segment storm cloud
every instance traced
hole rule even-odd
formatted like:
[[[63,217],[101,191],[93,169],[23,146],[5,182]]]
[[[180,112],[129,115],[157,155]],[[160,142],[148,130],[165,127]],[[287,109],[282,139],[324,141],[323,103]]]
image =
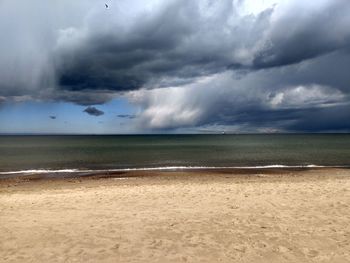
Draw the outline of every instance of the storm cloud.
[[[120,114],[116,116],[119,118],[123,118],[132,119],[136,118],[136,115],[126,114]]]
[[[349,110],[350,77],[347,71],[350,65],[350,2],[346,0],[303,1],[299,0],[270,0],[260,4],[253,0],[226,0],[220,1],[202,0],[192,1],[180,0],[154,1],[130,0],[110,1],[108,10],[100,1],[62,1],[53,3],[36,0],[27,3],[5,0],[0,3],[0,30],[9,34],[0,44],[0,101],[14,101],[37,100],[56,102],[63,101],[88,106],[85,112],[97,116],[102,112],[90,105],[103,104],[119,96],[123,96],[141,110],[133,122],[137,129],[161,130],[199,127],[228,127],[233,131],[350,131]]]
[[[99,116],[104,115],[104,112],[94,107],[90,106],[88,107],[83,111],[90,115],[98,117]]]
[[[300,1],[282,1],[280,5],[273,5],[255,15],[240,15],[239,10],[241,1],[223,1],[216,3],[209,1],[193,1],[177,0],[159,4],[154,8],[134,13],[134,21],[127,22],[129,17],[116,8],[111,10],[112,14],[99,12],[90,18],[83,28],[62,30],[59,38],[57,80],[60,88],[71,91],[92,90],[102,90],[125,91],[149,88],[166,87],[191,82],[196,78],[226,71],[228,68],[237,69],[258,70],[264,68],[279,67],[304,61],[346,48],[350,43],[349,17],[350,5],[346,0],[324,1],[312,4],[305,4]],[[100,30],[96,26],[100,26],[104,29]]]
[[[210,126],[229,129],[233,132],[254,132],[277,131],[281,132],[292,131],[306,132],[311,131],[348,131],[350,127],[349,87],[347,85],[347,67],[336,68],[329,61],[342,61],[338,57],[350,57],[342,52],[323,56],[315,60],[291,65],[281,68],[273,68],[256,71],[242,76],[236,72],[228,71],[207,77],[183,87],[137,91],[130,93],[130,100],[144,109],[137,120],[140,127],[148,127],[152,129],[175,129],[179,127],[205,127]],[[342,75],[345,81],[340,81]],[[339,75],[338,79],[333,77]]]

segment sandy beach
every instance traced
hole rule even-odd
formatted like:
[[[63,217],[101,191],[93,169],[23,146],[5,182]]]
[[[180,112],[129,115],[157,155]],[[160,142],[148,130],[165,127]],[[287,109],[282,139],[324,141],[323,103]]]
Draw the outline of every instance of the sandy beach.
[[[139,172],[120,174],[113,178],[92,177],[83,179],[1,180],[0,185],[0,262],[7,262],[350,262],[350,169],[310,169],[306,170],[205,171],[183,172]]]

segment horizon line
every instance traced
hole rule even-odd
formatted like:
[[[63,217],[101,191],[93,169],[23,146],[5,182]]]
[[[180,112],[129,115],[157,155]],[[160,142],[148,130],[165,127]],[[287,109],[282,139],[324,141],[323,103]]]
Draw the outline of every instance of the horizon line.
[[[221,136],[230,135],[305,135],[309,134],[310,135],[315,134],[313,135],[322,134],[344,134],[342,135],[350,134],[350,132],[284,132],[264,133],[254,132],[250,133],[248,132],[234,133],[226,132],[223,134],[220,132],[212,132],[210,133],[90,133],[92,134],[84,133],[0,133],[0,136],[143,136],[150,135],[148,136],[157,135],[213,135],[223,135]]]

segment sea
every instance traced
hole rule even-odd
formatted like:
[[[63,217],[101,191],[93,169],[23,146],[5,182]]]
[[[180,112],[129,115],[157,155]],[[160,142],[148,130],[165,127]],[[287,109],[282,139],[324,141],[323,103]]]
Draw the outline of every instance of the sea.
[[[6,135],[0,136],[0,177],[12,174],[45,173],[72,173],[102,171],[157,170],[211,169],[222,168],[270,168],[277,167],[281,168],[296,167],[350,167],[350,134],[247,134],[233,135],[227,134],[225,135],[91,135],[68,135],[56,136],[30,135],[26,136],[12,135]]]

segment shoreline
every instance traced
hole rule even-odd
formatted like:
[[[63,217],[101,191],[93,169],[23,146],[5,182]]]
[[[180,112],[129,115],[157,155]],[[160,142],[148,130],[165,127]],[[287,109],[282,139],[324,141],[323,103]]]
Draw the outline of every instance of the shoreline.
[[[297,166],[272,165],[266,165],[268,166],[232,167],[171,167],[149,168],[137,168],[90,170],[80,169],[44,170],[45,169],[16,171],[0,172],[0,185],[2,181],[9,181],[14,180],[19,181],[40,180],[61,179],[82,178],[80,179],[93,178],[121,178],[150,176],[150,174],[165,174],[178,173],[195,174],[202,173],[206,174],[209,173],[216,174],[220,173],[241,174],[262,174],[260,173],[273,174],[278,173],[283,174],[287,174],[291,172],[309,171],[316,170],[350,170],[350,165],[336,166],[303,165]]]

